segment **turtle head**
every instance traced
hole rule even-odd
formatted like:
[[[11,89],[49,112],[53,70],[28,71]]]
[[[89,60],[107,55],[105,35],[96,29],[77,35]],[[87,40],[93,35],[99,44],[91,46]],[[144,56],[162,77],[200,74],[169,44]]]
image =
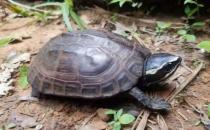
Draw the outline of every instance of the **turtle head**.
[[[180,64],[182,60],[181,57],[170,54],[164,53],[158,53],[156,54],[151,55],[145,60],[144,67],[144,73],[143,77],[144,82],[148,85],[148,84],[152,84],[157,83],[163,81],[172,75],[176,70]]]

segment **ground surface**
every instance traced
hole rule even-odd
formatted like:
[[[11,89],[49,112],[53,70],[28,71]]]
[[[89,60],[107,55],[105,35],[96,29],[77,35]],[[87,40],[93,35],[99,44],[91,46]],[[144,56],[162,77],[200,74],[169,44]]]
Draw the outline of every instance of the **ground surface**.
[[[31,87],[23,91],[15,82],[15,87],[14,91],[8,95],[0,98],[0,126],[13,122],[18,125],[13,129],[32,129],[36,126],[46,130],[78,130],[98,109],[103,107],[112,108],[121,108],[125,106],[125,104],[135,104],[124,100],[119,103],[118,99],[112,99],[105,102],[101,102],[91,101],[89,102],[71,99],[67,99],[50,97],[44,97],[37,101],[20,101],[20,98],[25,96],[30,95]],[[155,38],[152,34],[145,33],[140,36],[153,51],[170,52],[181,56],[186,64],[193,69],[192,61],[199,59],[204,60],[206,64],[206,69],[202,71],[190,85],[172,102],[173,108],[168,114],[163,116],[170,130],[204,130],[203,124],[195,125],[200,119],[199,115],[184,101],[186,100],[195,107],[199,108],[205,112],[207,112],[207,105],[210,101],[210,71],[209,62],[198,50],[191,48],[186,48],[183,43],[176,43],[176,41],[167,41],[165,36],[163,42],[158,44],[154,42]],[[61,20],[55,20],[55,21],[45,25],[34,22],[34,18],[8,18],[6,22],[1,22],[0,27],[0,36],[2,37],[14,34],[18,34],[19,35],[27,33],[32,38],[25,39],[21,42],[9,45],[0,49],[0,63],[2,63],[9,53],[16,51],[17,52],[29,52],[32,54],[36,54],[41,47],[51,38],[61,33],[67,31]],[[95,9],[89,9],[91,10],[81,11],[82,18],[87,22],[89,28],[104,28],[106,22],[110,16],[109,14],[105,14]],[[101,130],[106,128],[107,124],[98,117],[96,114],[87,124],[91,124],[96,127],[95,130]],[[133,20],[119,18],[117,21],[130,25],[139,20]],[[162,19],[175,22],[180,21],[179,18],[169,18],[155,17],[155,19]],[[198,40],[209,39],[208,35],[205,34],[200,36]],[[137,27],[142,23],[136,23]],[[88,130],[88,127],[80,129]],[[174,35],[166,35],[170,37]],[[130,127],[126,128],[130,130]],[[32,126],[33,128],[28,128]]]

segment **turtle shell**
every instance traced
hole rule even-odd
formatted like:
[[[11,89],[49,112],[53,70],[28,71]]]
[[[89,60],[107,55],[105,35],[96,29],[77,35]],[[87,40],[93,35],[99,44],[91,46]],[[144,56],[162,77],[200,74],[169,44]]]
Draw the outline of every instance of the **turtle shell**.
[[[110,97],[115,95],[129,90],[137,83],[139,78],[142,76],[142,72],[145,58],[150,54],[148,49],[136,43],[132,43],[132,42],[122,37],[117,35],[110,32],[93,30],[87,30],[85,31],[76,31],[62,34],[52,39],[42,48],[40,50],[37,56],[33,60],[31,64],[28,79],[33,88],[44,94],[56,95],[63,96],[85,98],[101,98]]]

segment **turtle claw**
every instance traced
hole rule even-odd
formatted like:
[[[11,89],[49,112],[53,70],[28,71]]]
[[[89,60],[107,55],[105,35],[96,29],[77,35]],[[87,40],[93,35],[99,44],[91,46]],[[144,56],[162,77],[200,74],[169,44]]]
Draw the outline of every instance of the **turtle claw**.
[[[169,111],[171,109],[171,105],[166,101],[163,99],[152,99],[148,102],[146,103],[149,104],[145,107],[148,107],[150,109],[160,111]]]

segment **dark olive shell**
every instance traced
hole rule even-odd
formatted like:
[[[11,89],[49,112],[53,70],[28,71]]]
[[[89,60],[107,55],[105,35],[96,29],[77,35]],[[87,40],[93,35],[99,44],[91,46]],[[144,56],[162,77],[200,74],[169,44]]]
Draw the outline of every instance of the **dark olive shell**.
[[[149,50],[136,43],[132,43],[132,42],[120,36],[114,34],[110,32],[91,30],[87,30],[85,31],[76,31],[68,33],[64,33],[50,40],[39,52],[32,62],[31,65],[28,79],[33,88],[35,88],[41,93],[55,95],[72,97],[89,98],[99,98],[110,97],[125,91],[129,90],[137,83],[139,78],[142,76],[142,72],[145,58],[150,54]]]

